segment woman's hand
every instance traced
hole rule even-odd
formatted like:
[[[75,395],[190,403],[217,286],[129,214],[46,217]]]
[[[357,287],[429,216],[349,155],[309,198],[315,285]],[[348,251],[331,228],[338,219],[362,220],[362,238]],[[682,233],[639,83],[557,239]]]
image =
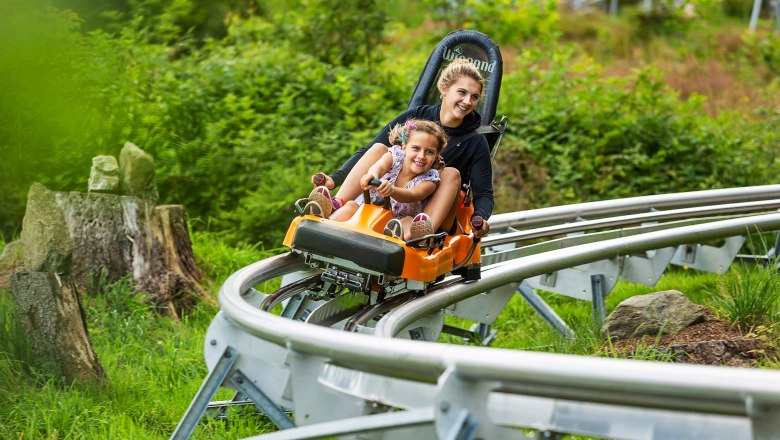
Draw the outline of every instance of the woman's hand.
[[[320,186],[325,186],[329,189],[334,189],[335,183],[331,177],[324,173],[318,172],[311,177],[311,182],[315,187]]]
[[[488,234],[490,228],[488,222],[483,219],[479,216],[474,216],[471,222],[473,230],[474,237],[479,239],[483,237]]]

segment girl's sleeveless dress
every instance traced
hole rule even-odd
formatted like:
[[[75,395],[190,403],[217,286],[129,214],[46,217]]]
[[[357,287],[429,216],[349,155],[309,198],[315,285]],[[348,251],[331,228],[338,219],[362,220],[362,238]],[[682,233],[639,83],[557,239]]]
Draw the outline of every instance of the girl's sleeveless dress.
[[[423,211],[424,204],[427,199],[422,201],[405,203],[398,202],[391,198],[391,205],[393,214],[393,218],[401,218],[409,216],[413,217]],[[395,145],[388,150],[392,155],[393,159],[392,168],[379,180],[388,180],[394,184],[402,168],[405,155],[401,146]],[[411,188],[424,181],[431,181],[438,185],[440,181],[438,170],[431,169],[418,175],[405,185],[405,189]],[[360,205],[365,202],[362,194],[354,200]],[[371,187],[370,192],[372,196],[378,196],[378,193]]]

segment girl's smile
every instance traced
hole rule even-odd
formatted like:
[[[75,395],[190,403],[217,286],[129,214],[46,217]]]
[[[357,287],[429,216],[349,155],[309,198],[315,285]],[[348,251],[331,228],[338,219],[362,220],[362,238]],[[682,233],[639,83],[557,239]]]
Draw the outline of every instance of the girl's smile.
[[[436,137],[430,134],[422,132],[413,132],[403,147],[405,155],[403,168],[407,169],[416,175],[428,171],[435,162],[438,154],[437,148],[438,144]]]

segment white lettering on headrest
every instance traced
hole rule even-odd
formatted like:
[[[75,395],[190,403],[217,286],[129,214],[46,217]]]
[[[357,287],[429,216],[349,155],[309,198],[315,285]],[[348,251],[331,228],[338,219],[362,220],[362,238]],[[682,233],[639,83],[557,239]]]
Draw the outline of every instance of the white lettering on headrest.
[[[453,50],[446,47],[443,54],[443,59],[447,61],[451,61],[457,58],[461,58],[466,59],[473,64],[478,69],[484,72],[492,73],[494,71],[496,62],[489,63],[485,61],[468,57],[462,55],[463,50],[461,46],[456,46]]]

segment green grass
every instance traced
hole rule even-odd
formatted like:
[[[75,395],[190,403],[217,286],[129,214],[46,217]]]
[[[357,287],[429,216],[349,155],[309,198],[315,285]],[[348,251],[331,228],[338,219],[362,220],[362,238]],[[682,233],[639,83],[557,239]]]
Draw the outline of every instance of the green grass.
[[[134,290],[126,280],[105,287],[95,297],[83,296],[89,334],[95,351],[107,374],[108,380],[102,384],[81,383],[65,386],[33,367],[26,361],[24,345],[14,319],[12,302],[7,292],[0,292],[0,439],[91,439],[95,438],[138,439],[162,439],[169,438],[208,373],[203,357],[203,343],[210,321],[218,311],[216,307],[203,303],[182,316],[180,323],[159,315],[145,297]],[[252,247],[231,248],[215,237],[193,234],[193,240],[200,267],[213,279],[223,280],[233,271],[269,255]],[[244,437],[271,430],[273,425],[264,417],[229,417],[229,421],[206,418],[196,429],[192,438],[229,439]],[[230,390],[220,390],[214,400],[224,400],[232,397]],[[230,412],[248,412],[245,408]]]
[[[0,438],[19,439],[82,439],[103,438],[162,439],[170,437],[208,372],[202,355],[205,334],[211,320],[218,311],[215,306],[203,303],[183,315],[180,322],[159,315],[145,297],[136,292],[126,280],[105,287],[94,296],[83,296],[91,340],[108,378],[103,384],[82,383],[65,386],[28,362],[21,334],[14,321],[12,303],[7,292],[0,293]],[[554,331],[516,294],[493,325],[498,332],[494,347],[583,355],[626,357],[625,353],[606,353],[594,321],[590,303],[562,296],[541,292],[542,296],[577,334],[573,339],[563,338]],[[668,289],[679,289],[695,302],[708,305],[713,301],[711,293],[721,276],[671,268],[656,287],[649,287],[620,282],[606,299],[608,313],[621,301],[633,295]],[[206,274],[220,282],[235,270],[272,254],[254,247],[232,248],[213,235],[196,233],[192,236],[199,264]],[[193,438],[228,439],[251,436],[275,430],[273,426],[264,416],[254,416],[251,408],[230,409],[228,420],[206,417],[195,430]],[[658,351],[653,343],[641,348],[633,357],[648,360],[668,361],[671,355]],[[448,323],[467,329],[471,322],[447,316]],[[765,368],[780,368],[776,360],[768,358],[760,364]],[[231,390],[220,390],[214,401],[232,398]],[[446,335],[442,341],[463,344],[464,340]],[[768,337],[774,334],[771,327],[756,329]]]
[[[719,278],[715,288],[710,290],[714,302],[714,306],[718,315],[729,321],[734,322],[744,330],[749,330],[759,326],[766,326],[773,327],[780,324],[780,317],[777,312],[780,308],[780,278],[777,273],[777,260],[766,266],[733,266],[724,277]]]

